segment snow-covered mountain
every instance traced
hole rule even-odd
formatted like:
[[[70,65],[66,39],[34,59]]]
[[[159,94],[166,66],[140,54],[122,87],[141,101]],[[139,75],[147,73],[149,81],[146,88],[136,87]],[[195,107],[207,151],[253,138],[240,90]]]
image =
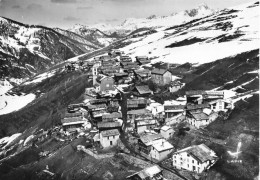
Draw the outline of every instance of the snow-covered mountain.
[[[62,32],[64,31],[56,29],[56,30],[49,28],[41,26],[28,25],[17,22],[6,18],[0,17],[0,60],[1,64],[0,71],[0,77],[3,78],[9,77],[18,78],[25,78],[47,69],[57,63],[65,60],[74,56],[84,53],[97,49],[101,47],[100,45],[90,41],[76,34],[71,33],[67,34]]]
[[[90,30],[97,29],[107,34],[111,34],[116,33],[119,35],[126,35],[140,28],[151,28],[168,27],[186,22],[196,18],[199,18],[207,16],[215,12],[214,10],[209,8],[206,4],[201,4],[196,8],[179,12],[177,13],[172,13],[171,15],[167,16],[160,16],[152,15],[146,18],[129,18],[119,25],[114,26],[116,25],[107,24],[103,23],[86,26],[82,25],[76,25],[72,28],[70,29],[71,31],[76,32],[82,29],[86,30],[86,29]]]

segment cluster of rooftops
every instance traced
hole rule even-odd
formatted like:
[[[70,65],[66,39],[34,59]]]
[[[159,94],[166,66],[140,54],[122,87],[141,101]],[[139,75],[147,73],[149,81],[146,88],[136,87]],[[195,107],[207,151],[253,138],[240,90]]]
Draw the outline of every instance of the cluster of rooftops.
[[[91,61],[85,62],[84,65],[91,67],[90,76],[93,82],[93,87],[86,89],[84,95],[84,102],[77,104],[73,104],[69,105],[67,111],[61,121],[65,131],[72,133],[80,129],[83,131],[91,131],[96,133],[94,141],[99,142],[103,148],[109,148],[116,145],[121,133],[133,133],[137,135],[138,144],[137,147],[139,152],[157,161],[161,161],[174,156],[184,156],[183,153],[188,153],[194,160],[198,161],[199,166],[189,166],[184,161],[178,160],[173,160],[173,166],[197,172],[199,173],[213,165],[217,159],[216,154],[204,144],[188,147],[177,151],[169,141],[175,132],[172,125],[182,122],[186,122],[195,128],[203,128],[215,120],[218,116],[219,111],[226,112],[234,107],[231,99],[225,97],[225,91],[208,91],[198,90],[186,91],[185,96],[172,101],[165,101],[163,105],[151,99],[154,92],[150,89],[148,85],[136,85],[136,82],[144,82],[150,80],[159,85],[173,84],[175,89],[181,88],[184,84],[178,81],[173,81],[171,72],[166,69],[159,69],[143,68],[152,61],[146,56],[137,56],[134,63],[130,56],[126,56],[122,51],[111,51],[107,55],[96,57]],[[145,170],[139,173],[145,177],[147,173]],[[134,176],[138,175],[137,172]]]

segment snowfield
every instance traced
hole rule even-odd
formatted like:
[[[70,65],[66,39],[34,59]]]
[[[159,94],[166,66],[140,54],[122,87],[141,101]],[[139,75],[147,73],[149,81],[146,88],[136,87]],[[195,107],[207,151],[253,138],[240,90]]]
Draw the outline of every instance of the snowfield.
[[[157,29],[158,32],[153,34],[142,37],[127,39],[126,42],[132,42],[131,44],[120,49],[133,58],[133,57],[141,55],[146,55],[150,57],[158,57],[151,63],[159,62],[159,61],[171,63],[186,63],[186,62],[203,64],[227,57],[233,56],[237,54],[259,48],[259,43],[258,28],[259,18],[258,5],[251,7],[248,6],[254,3],[236,7],[238,9],[229,9],[218,12],[211,16],[206,17],[191,23],[188,25],[167,30]],[[222,19],[217,21],[216,19]]]
[[[35,99],[36,95],[34,94],[26,94],[28,95],[23,95],[19,96],[15,95],[1,95],[0,98],[0,115],[5,114],[7,114],[18,110],[24,107]]]

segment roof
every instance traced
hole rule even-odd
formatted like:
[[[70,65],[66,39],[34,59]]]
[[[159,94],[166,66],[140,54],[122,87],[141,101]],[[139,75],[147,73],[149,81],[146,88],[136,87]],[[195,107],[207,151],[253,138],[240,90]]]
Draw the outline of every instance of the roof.
[[[158,122],[154,119],[149,119],[147,120],[148,119],[144,120],[137,121],[137,126],[143,126],[152,125],[156,125],[157,123]]]
[[[153,92],[149,89],[148,85],[143,85],[145,86],[135,86],[135,87],[139,94],[144,94],[151,93]]]
[[[153,74],[157,74],[162,75],[164,74],[169,70],[165,69],[158,69],[156,68],[152,70],[151,73]]]
[[[89,105],[86,107],[90,110],[101,109],[106,109],[107,108],[106,104],[98,104],[94,105]]]
[[[206,91],[202,90],[192,90],[190,91],[186,91],[185,94],[189,96],[196,95],[201,95],[206,94]]]
[[[128,76],[128,73],[114,73],[114,76],[119,76],[117,77],[122,76]]]
[[[97,126],[99,127],[97,128],[114,128],[121,127],[121,123],[119,122],[98,122]]]
[[[206,114],[202,112],[203,113],[191,113],[193,117],[197,120],[208,120],[209,118],[210,117]]]
[[[165,131],[169,131],[167,130],[172,129],[172,127],[168,126],[164,125],[166,126],[161,127],[161,130]]]
[[[102,115],[102,119],[107,119],[105,118],[109,119],[118,118],[122,118],[122,114],[119,112],[114,112],[110,114],[104,114]]]
[[[139,59],[148,59],[148,57],[146,56],[137,56],[134,58]]]
[[[135,120],[138,120],[136,121],[141,120],[148,120],[146,119],[150,120],[153,119],[153,114],[150,112],[146,113],[141,113],[136,116],[135,115]]]
[[[170,110],[184,110],[186,106],[184,105],[164,105],[164,109],[165,111]]]
[[[140,140],[147,146],[151,145],[153,141],[161,139],[163,139],[163,136],[160,134],[147,134],[149,135],[144,135],[140,137]]]
[[[209,108],[211,106],[208,104],[198,104],[194,105],[187,105],[187,110],[201,109],[205,108]]]
[[[158,165],[153,165],[153,166],[146,168],[141,171],[138,172],[126,177],[126,178],[130,178],[134,176],[138,176],[142,179],[147,179],[149,177],[151,178],[158,174],[162,172],[162,171]]]
[[[103,137],[111,136],[120,135],[119,131],[116,129],[112,129],[114,130],[110,130],[102,131],[101,134]]]
[[[150,102],[150,100],[141,98],[137,98],[139,99],[127,99],[127,106],[135,104],[149,104]]]
[[[95,117],[100,117],[104,114],[107,113],[106,110],[100,110],[92,112],[94,118]]]
[[[89,103],[93,104],[106,103],[107,103],[108,100],[106,99],[94,99],[89,101],[91,102]]]
[[[155,141],[152,145],[158,152],[164,151],[175,148],[170,143],[164,139],[160,139],[159,141]]]
[[[199,144],[201,145],[195,145],[181,150],[174,153],[174,154],[178,154],[184,152],[186,152],[202,163],[208,160],[213,160],[217,158],[217,157],[214,151],[213,151],[208,147],[204,144]]]
[[[86,122],[80,117],[72,117],[70,118],[65,118],[61,119],[61,122],[64,126],[64,124],[73,123],[78,123],[76,122],[84,124],[82,123]]]
[[[137,115],[142,114],[149,113],[150,111],[146,109],[139,109],[137,110],[132,110],[127,112],[128,115],[134,115],[139,114]]]

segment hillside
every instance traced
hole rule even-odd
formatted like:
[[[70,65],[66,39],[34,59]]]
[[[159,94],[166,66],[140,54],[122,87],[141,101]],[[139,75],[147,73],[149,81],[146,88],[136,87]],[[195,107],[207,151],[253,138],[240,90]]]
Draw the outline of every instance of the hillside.
[[[21,79],[27,78],[49,68],[57,63],[58,63],[75,56],[100,48],[100,46],[91,42],[86,39],[77,35],[71,36],[66,35],[68,34],[62,34],[57,31],[53,29],[41,26],[36,26],[23,24],[6,18],[1,17],[0,20],[0,59],[1,63],[0,72],[0,78],[10,78]]]

